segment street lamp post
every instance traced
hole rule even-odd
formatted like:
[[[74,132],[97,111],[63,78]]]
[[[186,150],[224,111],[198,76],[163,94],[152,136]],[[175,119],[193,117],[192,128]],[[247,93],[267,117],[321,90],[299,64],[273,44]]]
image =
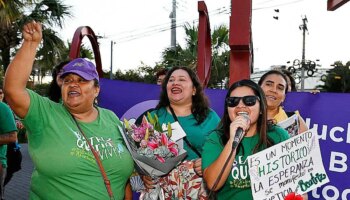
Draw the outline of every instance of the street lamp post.
[[[299,71],[300,73],[300,86],[301,86],[300,90],[303,91],[304,91],[305,87],[304,83],[306,78],[311,77],[313,77],[314,73],[318,70],[317,69],[316,67],[320,67],[321,65],[315,63],[321,61],[318,59],[314,60],[316,61],[308,60],[304,59],[304,60],[295,59],[292,64],[289,60],[288,62],[286,63],[291,64],[288,68],[288,72],[289,70],[294,76],[294,78]],[[306,71],[306,75],[305,73]]]
[[[111,56],[110,71],[110,79],[114,78],[113,77],[113,46],[115,43],[112,39],[111,42]]]
[[[303,31],[303,47],[302,52],[301,69],[301,91],[304,91],[304,87],[305,71],[306,64],[305,61],[305,33],[308,29],[307,28],[306,22],[307,24],[307,20],[306,16],[302,19],[304,24],[300,25],[299,29]]]
[[[288,68],[288,70],[292,72],[293,74],[295,73],[297,69],[300,70],[300,86],[301,86],[300,90],[303,91],[304,91],[305,87],[305,81],[306,77],[305,76],[305,72],[307,72],[307,76],[312,77],[314,73],[317,69],[316,70],[316,66],[320,66],[321,65],[316,65],[315,61],[307,60],[305,58],[305,35],[306,31],[308,31],[307,25],[308,19],[307,21],[306,15],[303,19],[302,17],[303,24],[299,26],[299,29],[302,30],[303,34],[302,49],[302,56],[301,60],[296,59],[293,61],[293,65]],[[319,61],[319,59],[315,60],[318,61]],[[290,63],[289,61],[286,63]]]

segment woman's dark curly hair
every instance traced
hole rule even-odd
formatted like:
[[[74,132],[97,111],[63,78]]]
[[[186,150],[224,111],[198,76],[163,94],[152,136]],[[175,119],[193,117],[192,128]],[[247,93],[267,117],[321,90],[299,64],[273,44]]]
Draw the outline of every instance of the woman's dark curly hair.
[[[58,103],[60,101],[61,97],[61,89],[58,85],[56,79],[62,69],[69,61],[64,61],[56,65],[52,71],[52,80],[49,86],[48,93],[48,98],[53,101]]]
[[[204,93],[203,89],[198,77],[197,76],[194,72],[194,71],[187,67],[183,66],[177,66],[172,68],[167,72],[167,73],[161,86],[162,90],[160,96],[160,100],[157,106],[156,105],[156,109],[158,109],[162,107],[166,107],[170,105],[170,103],[167,92],[167,85],[170,77],[174,71],[178,70],[182,70],[186,71],[189,75],[189,77],[190,77],[194,87],[196,88],[196,92],[194,96],[192,96],[192,102],[191,111],[197,121],[198,124],[201,124],[205,119],[209,113],[209,103],[208,99]]]
[[[224,109],[224,113],[222,118],[217,128],[223,132],[222,139],[223,144],[225,145],[229,139],[230,135],[230,125],[232,121],[231,120],[229,116],[227,102],[226,104],[226,99],[229,97],[233,90],[237,88],[245,86],[251,88],[254,92],[255,95],[259,97],[260,101],[260,112],[257,123],[257,131],[260,135],[258,144],[256,145],[254,149],[254,153],[257,152],[262,149],[269,147],[273,145],[273,142],[268,138],[267,133],[268,128],[267,111],[267,104],[264,92],[263,91],[258,84],[250,80],[242,80],[232,84],[227,93],[225,99]],[[241,145],[241,143],[238,147],[238,151],[240,149]]]

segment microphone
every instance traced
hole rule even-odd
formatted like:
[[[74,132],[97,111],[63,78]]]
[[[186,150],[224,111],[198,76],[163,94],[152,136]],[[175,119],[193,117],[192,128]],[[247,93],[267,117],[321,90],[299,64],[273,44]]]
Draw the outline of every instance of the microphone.
[[[236,149],[244,135],[244,132],[242,128],[240,127],[238,127],[236,131],[236,132],[233,143],[232,144],[232,148],[233,150]],[[247,112],[238,112],[238,115],[241,116],[245,117],[248,121],[249,119],[249,117]]]
[[[230,151],[230,153],[225,162],[222,169],[221,170],[213,185],[214,186],[211,188],[208,196],[210,200],[217,186],[219,181],[222,177],[223,173],[227,166],[230,159],[233,154],[234,151],[233,150],[236,149],[241,140],[244,135],[244,132],[242,128],[240,126],[236,131],[236,136],[235,134],[234,140],[232,145],[232,151]],[[238,115],[241,116],[245,117],[248,120],[250,120],[247,112],[238,112]]]

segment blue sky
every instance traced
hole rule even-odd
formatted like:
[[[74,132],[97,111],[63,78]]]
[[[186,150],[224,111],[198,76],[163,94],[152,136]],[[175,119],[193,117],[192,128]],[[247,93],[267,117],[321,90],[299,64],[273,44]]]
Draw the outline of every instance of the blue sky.
[[[350,27],[346,25],[350,15],[350,2],[335,11],[331,12],[326,9],[327,0],[253,0],[252,29],[253,35],[255,67],[262,70],[267,69],[272,65],[279,65],[295,59],[301,59],[302,51],[302,32],[298,29],[302,22],[302,17],[307,16],[309,31],[306,35],[306,59],[314,60],[319,59],[322,67],[327,67],[336,60],[346,62],[350,60],[349,50],[350,46]],[[72,40],[74,32],[79,26],[90,26],[97,35],[104,36],[104,39],[99,40],[103,67],[104,71],[110,69],[111,41],[115,41],[113,48],[113,72],[117,69],[125,70],[137,68],[142,62],[152,67],[161,57],[161,52],[170,45],[170,22],[169,15],[171,11],[172,0],[130,0],[126,1],[104,0],[97,1],[75,0],[63,0],[66,4],[72,6],[73,18],[67,19],[63,30],[59,31],[60,35],[67,40]],[[229,11],[230,0],[206,0],[212,28],[224,24],[228,26],[229,22]],[[177,21],[181,24],[187,22],[191,24],[198,22],[197,0],[177,0]],[[184,44],[184,29],[180,26],[177,30],[177,40],[180,45]],[[274,9],[279,9],[279,13],[275,13]],[[278,16],[279,20],[275,20],[273,16]]]

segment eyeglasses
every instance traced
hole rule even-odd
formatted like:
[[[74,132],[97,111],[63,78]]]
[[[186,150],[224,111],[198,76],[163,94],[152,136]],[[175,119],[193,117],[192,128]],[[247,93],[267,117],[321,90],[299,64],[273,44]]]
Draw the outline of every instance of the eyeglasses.
[[[260,98],[257,96],[256,96],[250,95],[252,96],[236,97],[230,97],[226,98],[226,103],[228,107],[236,107],[239,103],[242,98],[243,102],[245,105],[251,107],[249,106],[253,106],[255,105],[257,100],[260,101]]]

